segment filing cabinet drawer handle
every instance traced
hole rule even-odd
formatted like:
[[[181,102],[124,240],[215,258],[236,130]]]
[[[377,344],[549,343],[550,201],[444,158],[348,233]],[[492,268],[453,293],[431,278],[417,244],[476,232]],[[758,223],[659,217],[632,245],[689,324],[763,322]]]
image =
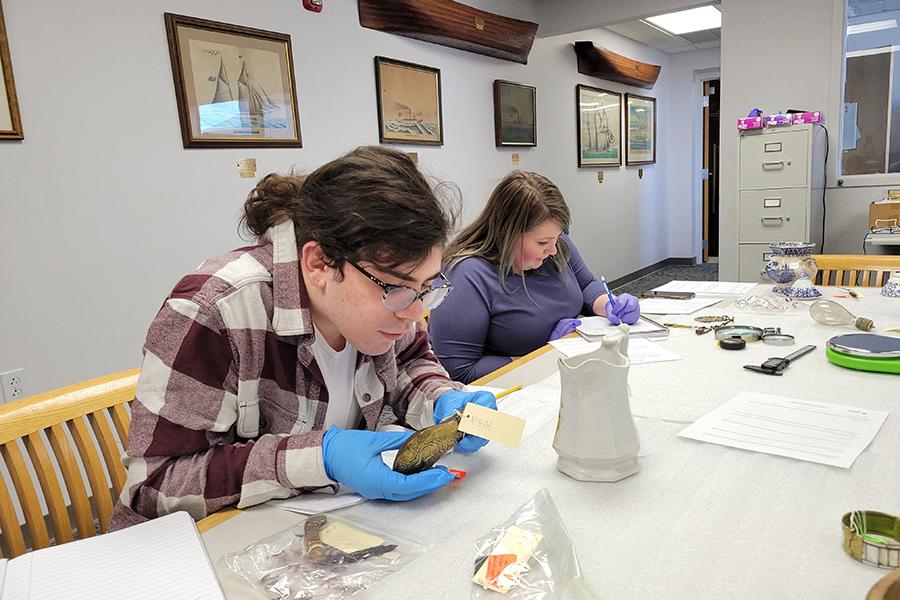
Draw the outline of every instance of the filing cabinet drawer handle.
[[[763,161],[762,164],[763,169],[780,169],[784,168],[785,164],[784,160],[780,160],[776,161]]]
[[[790,221],[790,217],[785,217],[780,216],[776,217],[760,217],[761,222],[764,226],[775,225],[780,225],[784,223]]]

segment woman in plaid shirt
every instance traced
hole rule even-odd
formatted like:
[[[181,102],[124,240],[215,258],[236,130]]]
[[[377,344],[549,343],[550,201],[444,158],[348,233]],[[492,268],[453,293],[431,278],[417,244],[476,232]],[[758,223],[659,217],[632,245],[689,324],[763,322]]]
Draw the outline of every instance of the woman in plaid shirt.
[[[452,216],[406,154],[380,147],[361,147],[305,176],[270,174],[261,180],[245,202],[244,225],[259,238],[258,244],[207,260],[175,286],[148,331],[125,457],[128,477],[113,516],[113,529],[182,509],[198,519],[229,505],[244,506],[344,484],[369,499],[411,500],[448,484],[454,477],[439,466],[408,477],[392,471],[381,462],[380,452],[398,448],[411,433],[375,432],[383,406],[389,405],[401,424],[420,430],[473,402],[495,408],[495,398],[487,392],[468,393],[451,380],[436,359],[421,321],[424,309],[434,309],[453,288],[440,272],[442,251],[452,228]],[[487,441],[467,434],[457,448],[472,453]]]

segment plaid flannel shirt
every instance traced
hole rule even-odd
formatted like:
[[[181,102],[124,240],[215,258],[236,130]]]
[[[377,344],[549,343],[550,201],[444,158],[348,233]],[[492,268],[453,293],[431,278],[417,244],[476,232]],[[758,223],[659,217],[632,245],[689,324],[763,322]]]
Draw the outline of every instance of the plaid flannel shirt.
[[[338,487],[325,473],[322,450],[323,426],[329,395],[310,348],[314,338],[308,298],[300,272],[293,225],[290,221],[271,228],[260,244],[205,261],[177,284],[149,328],[132,414],[125,462],[128,477],[112,517],[111,530],[182,509],[196,520],[231,504],[243,507],[329,486]],[[450,380],[432,352],[426,331],[420,325],[395,343],[392,349],[379,356],[358,355],[353,388],[367,429],[374,431],[384,404],[390,405],[400,422],[416,429],[433,424],[433,401],[443,392],[463,386]]]

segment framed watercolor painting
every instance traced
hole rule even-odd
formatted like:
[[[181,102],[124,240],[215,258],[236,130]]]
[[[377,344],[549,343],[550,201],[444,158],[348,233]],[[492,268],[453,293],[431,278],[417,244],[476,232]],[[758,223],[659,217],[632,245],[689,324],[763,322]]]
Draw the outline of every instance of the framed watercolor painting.
[[[5,24],[2,9],[2,4],[0,4],[0,72],[2,72],[3,84],[0,88],[0,140],[23,140],[24,136],[17,98]]]
[[[443,136],[440,69],[434,68],[382,57],[376,55],[375,62],[376,94],[379,131],[379,139],[381,143],[392,143],[438,145],[443,145]]]
[[[632,94],[625,94],[626,110],[626,165],[633,165],[652,164],[656,162],[656,99]]]
[[[620,93],[578,84],[576,90],[577,135],[578,151],[578,167],[592,167],[617,166],[622,164],[621,150],[622,146],[621,134],[622,98]]]
[[[495,146],[536,146],[536,87],[500,80],[494,80],[494,89]]]
[[[165,20],[183,143],[185,148],[210,147],[302,147],[293,68],[290,35],[167,13]]]

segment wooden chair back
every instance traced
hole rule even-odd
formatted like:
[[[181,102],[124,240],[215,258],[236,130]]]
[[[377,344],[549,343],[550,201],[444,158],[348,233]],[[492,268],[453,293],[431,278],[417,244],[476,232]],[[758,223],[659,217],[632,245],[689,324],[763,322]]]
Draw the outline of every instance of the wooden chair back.
[[[815,260],[819,270],[815,280],[816,285],[853,287],[881,287],[888,279],[892,270],[900,270],[900,256],[888,255],[839,255],[823,254],[812,256]]]
[[[78,539],[94,536],[97,527],[102,533],[107,530],[114,504],[125,482],[125,471],[122,461],[122,450],[126,444],[130,418],[126,405],[134,398],[138,373],[137,369],[118,373],[23,399],[0,406],[0,457],[9,479],[0,472],[0,556],[12,558],[28,551],[71,541],[76,528]],[[11,481],[17,502],[24,516],[25,525],[21,527],[7,481]],[[45,518],[40,498],[46,506],[49,518]],[[86,490],[85,478],[90,488],[90,496]]]

